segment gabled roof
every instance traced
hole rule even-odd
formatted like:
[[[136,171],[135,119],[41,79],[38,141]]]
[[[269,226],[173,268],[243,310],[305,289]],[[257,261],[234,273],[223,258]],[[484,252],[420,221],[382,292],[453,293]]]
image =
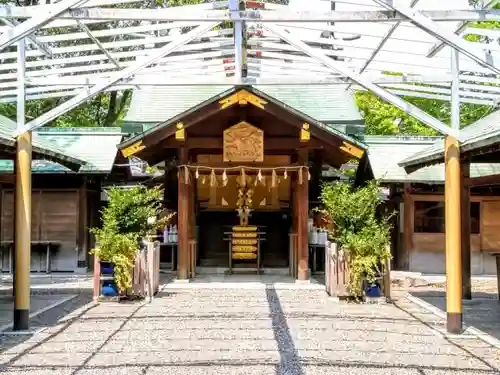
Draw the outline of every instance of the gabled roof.
[[[489,115],[466,127],[460,131],[460,153],[475,151],[483,148],[492,146],[496,144],[500,144],[500,110]],[[400,166],[411,169],[417,169],[427,165],[439,163],[444,161],[444,139],[439,139],[430,146],[400,161]]]
[[[367,154],[370,167],[374,178],[386,183],[400,182],[434,184],[443,184],[445,176],[444,164],[440,164],[424,167],[412,173],[407,173],[404,168],[400,166],[401,161],[406,159],[412,155],[419,154],[437,142],[444,144],[444,138],[440,137],[398,137],[376,136],[367,136],[363,139],[368,148]],[[500,173],[500,163],[472,163],[470,169],[471,177],[480,177]]]
[[[263,86],[255,85],[256,89],[313,118],[324,123],[349,123],[353,122],[362,123],[362,118],[356,106],[353,91],[347,90],[347,85],[315,85]],[[124,123],[156,123],[164,121],[173,117],[232,88],[232,86],[149,86],[134,91]]]
[[[32,150],[34,154],[34,159],[43,159],[57,162],[65,166],[76,170],[86,162],[76,154],[71,152],[72,151],[60,147],[56,144],[43,138],[37,133],[33,133],[32,142]],[[15,152],[16,139],[11,135],[16,131],[17,124],[8,118],[0,115],[0,144],[11,148],[11,146]]]
[[[309,123],[343,140],[364,150],[366,149],[366,146],[353,137],[351,137],[340,131],[334,126],[323,123],[267,94],[252,86],[234,86],[223,92],[209,98],[203,102],[199,103],[193,107],[188,108],[187,110],[161,122],[140,134],[136,135],[120,144],[118,148],[123,149],[143,139],[147,136],[165,128],[172,126],[187,116],[194,113],[199,110],[224,98],[228,97],[234,93],[244,89],[253,93],[261,98],[282,108],[300,118],[304,121]],[[320,106],[319,102],[315,105]]]
[[[79,156],[83,164],[78,171],[78,173],[87,174],[98,174],[109,173],[113,166],[117,153],[117,146],[120,142],[122,138],[122,133],[120,128],[42,128],[34,134],[34,138],[45,144],[49,144],[60,149],[66,150],[65,152]],[[33,173],[73,173],[70,169],[63,165],[54,161],[44,160],[34,160],[32,167]],[[10,160],[0,160],[0,173],[8,173],[13,171],[13,162]]]

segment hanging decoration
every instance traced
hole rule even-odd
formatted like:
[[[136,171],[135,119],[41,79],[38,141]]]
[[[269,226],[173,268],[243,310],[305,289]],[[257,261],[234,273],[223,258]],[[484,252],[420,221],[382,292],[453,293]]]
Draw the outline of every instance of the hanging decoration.
[[[185,168],[184,173],[184,182],[187,184],[189,184],[189,179],[190,175],[189,170],[188,168]]]
[[[271,188],[276,188],[280,182],[278,175],[283,177],[287,181],[289,172],[297,172],[297,180],[299,184],[303,183],[306,176],[309,182],[311,179],[311,175],[307,166],[266,167],[239,166],[229,167],[214,167],[199,165],[179,165],[179,173],[184,173],[184,177],[185,183],[190,184],[190,170],[194,170],[194,176],[196,180],[201,179],[201,183],[205,185],[205,175],[209,174],[209,180],[210,186],[218,186],[217,179],[217,172],[221,173],[222,186],[227,186],[228,180],[228,172],[239,172],[238,184],[242,186],[248,186],[252,185],[257,186],[260,182],[264,187],[266,184],[266,177],[263,173],[267,172],[271,174]],[[248,175],[253,173],[255,174],[255,180]]]
[[[217,186],[217,181],[216,177],[215,172],[216,171],[212,170],[210,176],[210,186],[213,186],[211,187]],[[188,169],[187,167],[186,169]]]
[[[222,185],[225,186],[227,185],[228,180],[226,171],[225,169],[222,175]]]
[[[277,175],[275,170],[272,170],[271,185],[272,188],[275,188],[277,183]]]

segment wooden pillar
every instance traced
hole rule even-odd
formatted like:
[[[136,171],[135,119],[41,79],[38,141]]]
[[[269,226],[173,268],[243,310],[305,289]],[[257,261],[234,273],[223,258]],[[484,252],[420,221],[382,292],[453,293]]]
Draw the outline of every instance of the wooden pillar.
[[[470,186],[468,186],[466,182],[470,176],[470,162],[462,162],[460,166],[461,176],[460,182],[461,188],[460,196],[461,202],[461,244],[462,266],[462,298],[468,300],[472,299],[471,272],[471,226],[470,203]]]
[[[403,222],[404,226],[403,231],[403,235],[404,239],[403,248],[399,258],[399,266],[398,264],[400,270],[409,270],[410,266],[410,255],[413,248],[414,219],[414,202],[411,196],[411,184],[404,184],[403,201],[404,204],[403,209]]]
[[[178,238],[178,261],[177,270],[179,280],[188,280],[188,264],[189,260],[188,256],[189,250],[189,187],[185,180],[185,171],[183,167],[178,170],[178,207],[177,216]],[[187,153],[188,153],[186,148],[179,148],[179,165],[185,165],[188,161]]]
[[[188,209],[189,241],[196,241],[196,232],[195,193],[195,187],[196,181],[193,177],[187,187],[188,189],[188,204],[189,210]],[[196,255],[194,251],[195,247],[190,247],[188,254],[188,274],[190,278],[194,277],[196,269]]]
[[[303,168],[301,172],[297,172],[297,183],[296,181],[297,191],[298,215],[297,220],[298,246],[298,280],[309,280],[309,263],[308,265],[309,245],[308,221],[309,215],[309,185],[307,168]],[[307,149],[300,149],[298,154],[299,158],[298,163],[305,166],[307,165],[308,151]]]
[[[447,331],[451,333],[461,333],[462,329],[462,277],[461,230],[460,165],[459,157],[460,157],[458,140],[448,135],[445,140],[445,217],[446,239],[446,283]]]
[[[77,227],[78,240],[77,249],[78,247],[77,262],[77,268],[88,268],[87,259],[87,255],[89,251],[88,246],[88,213],[89,209],[88,200],[88,193],[87,178],[83,176],[83,181],[81,186],[78,192],[78,218],[77,222],[78,228]]]
[[[29,326],[30,292],[30,274],[31,252],[31,209],[32,173],[31,169],[32,157],[32,135],[30,131],[19,136],[17,140],[17,150],[15,164],[16,185],[15,192],[15,268],[14,272],[15,276],[14,283],[15,292],[14,299],[14,330],[27,330]]]

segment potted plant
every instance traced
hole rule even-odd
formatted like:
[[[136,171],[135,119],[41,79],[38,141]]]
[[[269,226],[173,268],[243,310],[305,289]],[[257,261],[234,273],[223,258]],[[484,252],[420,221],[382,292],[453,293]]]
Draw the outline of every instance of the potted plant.
[[[142,240],[156,234],[157,230],[164,227],[174,214],[167,215],[157,220],[150,220],[159,216],[162,211],[163,190],[157,187],[151,188],[136,186],[129,189],[111,188],[106,191],[108,198],[107,206],[101,211],[102,226],[97,228],[91,228],[91,232],[96,236],[96,246],[90,253],[97,257],[101,263],[101,269],[107,269],[108,273],[112,272],[113,278],[117,288],[117,293],[121,295],[127,295],[132,286],[133,271],[135,260],[139,252]]]
[[[322,188],[321,199],[324,213],[328,215],[331,221],[329,232],[329,238],[335,242],[347,261],[349,278],[347,288],[350,296],[358,299],[363,297],[367,286],[375,286],[383,273],[383,267],[391,256],[388,246],[390,242],[390,232],[391,228],[390,221],[391,216],[381,210],[382,201],[378,184],[375,180],[365,186],[354,188],[348,183],[325,184]]]

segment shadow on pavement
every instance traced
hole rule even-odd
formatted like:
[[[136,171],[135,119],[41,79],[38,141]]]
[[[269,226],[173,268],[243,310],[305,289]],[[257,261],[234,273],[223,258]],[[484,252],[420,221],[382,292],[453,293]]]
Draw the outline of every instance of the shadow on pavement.
[[[31,339],[36,333],[48,327],[53,327],[59,324],[63,324],[61,329],[58,329],[57,332],[47,338],[47,340],[61,332],[74,321],[84,315],[87,311],[93,307],[92,302],[92,293],[82,293],[73,298],[38,315],[30,320],[30,331],[19,334],[12,334],[9,330],[4,332],[0,332],[0,356],[8,350]],[[84,308],[76,316],[66,321],[63,319],[77,310]],[[35,344],[26,351],[31,350],[38,346],[42,345],[46,340]],[[0,365],[0,374],[3,368],[6,364]],[[17,358],[23,355],[20,354]]]
[[[491,293],[477,292],[473,294],[472,300],[463,300],[463,311],[464,323],[482,331],[500,340],[500,305],[497,293]],[[446,301],[445,292],[441,291],[411,291],[412,295],[430,304],[444,312],[446,311]]]

